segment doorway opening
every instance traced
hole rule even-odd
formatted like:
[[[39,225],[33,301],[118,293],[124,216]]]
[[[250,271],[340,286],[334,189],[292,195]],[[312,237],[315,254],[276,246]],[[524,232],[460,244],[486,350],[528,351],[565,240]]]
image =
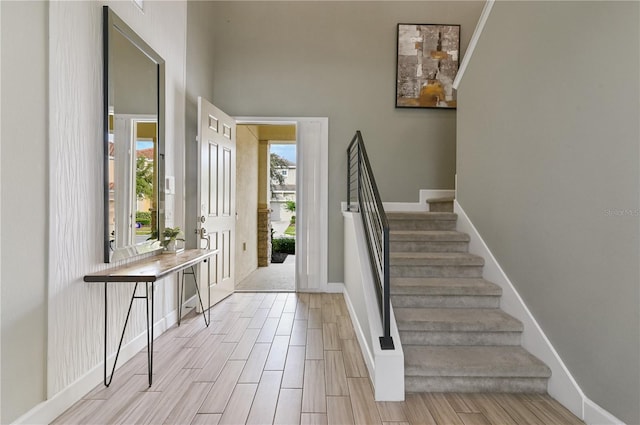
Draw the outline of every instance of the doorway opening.
[[[296,217],[297,159],[296,138],[297,132],[296,123],[280,123],[242,124],[238,123],[236,135],[237,157],[237,166],[236,170],[238,217],[236,224],[236,261],[237,291],[296,291]]]
[[[295,290],[299,292],[325,292],[329,288],[328,279],[328,156],[329,122],[328,117],[235,117],[236,125],[295,125],[296,155],[296,204],[295,267]],[[244,211],[246,207],[238,200],[238,208]],[[265,188],[267,183],[265,176],[265,181],[260,183]],[[237,245],[243,247],[240,239]],[[266,172],[259,175],[266,176]],[[283,139],[279,137],[272,140]],[[262,148],[266,151],[264,144]]]

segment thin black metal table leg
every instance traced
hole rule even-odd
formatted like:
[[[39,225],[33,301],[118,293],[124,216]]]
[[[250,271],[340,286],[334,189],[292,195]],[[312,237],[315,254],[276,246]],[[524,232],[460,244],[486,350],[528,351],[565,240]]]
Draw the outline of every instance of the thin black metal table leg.
[[[152,384],[153,374],[153,357],[154,335],[154,306],[155,282],[152,282],[151,285],[152,290],[151,297],[151,346],[150,367],[149,386],[153,385]]]
[[[150,324],[149,307],[149,282],[145,282],[146,308],[146,323],[147,327],[146,331],[147,335],[147,348],[148,368],[148,372],[149,388],[152,384],[152,340]],[[151,303],[153,304],[153,297]]]
[[[134,300],[141,297],[136,297],[136,293],[138,282],[136,282],[131,299],[121,336],[116,353],[114,362],[109,380],[107,382],[107,339],[108,321],[107,288],[107,284],[105,281],[105,316],[104,361],[104,384],[107,388],[112,381],[114,373],[116,368],[119,355],[122,345],[124,338],[125,333]]]
[[[205,258],[204,263],[207,263],[207,268],[208,274],[207,279],[208,305],[209,306],[208,311],[208,316],[209,324],[211,321],[211,317],[210,319],[211,311],[211,285],[209,284],[210,280],[210,276],[211,264]]]
[[[108,328],[108,303],[107,305],[108,297],[108,283],[104,281],[104,342],[104,360],[103,381],[104,385],[108,387],[111,382],[107,383],[107,350]]]
[[[208,320],[206,314],[197,282],[194,268],[191,265],[190,270],[191,268],[191,273],[189,273],[193,275],[195,289],[198,296],[199,302],[202,309],[203,318],[205,322],[205,325],[208,327],[210,323],[210,291],[209,294],[209,303],[208,316]],[[184,278],[184,272],[183,274],[183,280]]]
[[[180,273],[182,273],[181,279],[179,279],[179,288],[181,288],[181,296],[180,300],[181,304],[181,308],[184,301],[184,296],[185,290],[184,286],[185,278],[185,272],[184,270]],[[179,322],[178,322],[180,325],[181,317],[178,318]]]
[[[184,291],[184,272],[182,275],[182,282],[181,284],[180,273],[179,271],[176,276],[177,280],[178,302],[178,306],[177,308],[178,312],[177,323],[179,327],[181,324],[182,307],[183,303]]]

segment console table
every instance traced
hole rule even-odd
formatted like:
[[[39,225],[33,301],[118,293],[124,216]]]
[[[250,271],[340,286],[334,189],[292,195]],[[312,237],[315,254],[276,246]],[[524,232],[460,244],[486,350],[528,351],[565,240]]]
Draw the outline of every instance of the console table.
[[[176,254],[161,254],[121,266],[90,274],[84,276],[84,281],[94,283],[104,283],[104,301],[105,305],[104,316],[104,385],[108,387],[112,381],[134,300],[146,300],[147,338],[147,350],[149,386],[152,386],[153,354],[153,336],[154,292],[155,282],[173,273],[178,273],[178,325],[180,325],[182,301],[184,290],[184,277],[186,269],[190,269],[189,274],[193,274],[194,282],[206,327],[210,322],[210,309],[204,309],[201,295],[197,284],[194,266],[201,262],[206,262],[208,258],[218,253],[218,250],[198,249],[188,249]],[[108,326],[108,283],[122,283],[123,282],[135,284],[110,377],[107,382],[107,348]],[[136,295],[139,283],[145,283],[145,295]],[[204,313],[209,310],[209,321]],[[180,272],[182,272],[182,279],[180,283]]]

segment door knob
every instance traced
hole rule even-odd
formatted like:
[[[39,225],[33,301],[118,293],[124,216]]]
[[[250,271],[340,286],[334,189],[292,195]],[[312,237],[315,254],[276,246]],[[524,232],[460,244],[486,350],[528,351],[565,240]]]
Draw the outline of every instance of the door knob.
[[[207,244],[206,245],[206,249],[209,250],[210,248],[211,242],[210,235],[206,234],[206,228],[201,228],[200,231],[200,239],[202,240],[206,240]]]

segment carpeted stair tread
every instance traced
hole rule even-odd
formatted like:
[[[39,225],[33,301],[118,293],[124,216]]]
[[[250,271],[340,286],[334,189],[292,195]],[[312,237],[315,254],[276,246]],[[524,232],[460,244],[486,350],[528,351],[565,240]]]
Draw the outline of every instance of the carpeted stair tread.
[[[457,214],[450,212],[394,212],[386,214],[389,223],[390,229],[395,230],[455,230],[457,221]]]
[[[481,278],[422,278],[400,277],[395,277],[391,279],[391,294],[404,295],[435,295],[454,296],[458,295],[499,296],[502,294],[502,289],[496,284]]]
[[[405,375],[430,377],[435,376],[460,377],[488,377],[492,378],[513,377],[547,378],[551,376],[551,371],[545,364],[522,348],[518,346],[403,346],[405,361]]]
[[[471,332],[520,332],[524,329],[522,323],[518,320],[498,309],[454,308],[393,308],[399,331],[406,331]]]
[[[389,257],[391,266],[397,265],[403,266],[484,266],[484,258],[470,253],[432,252],[392,252]]]
[[[445,241],[468,242],[470,239],[469,235],[465,233],[455,231],[437,230],[390,230],[390,241]]]
[[[429,229],[405,229],[412,226],[395,226],[405,230],[390,230],[390,243],[389,247],[391,252],[468,252],[469,242],[469,235],[448,228],[453,226],[446,225],[440,226],[425,226]],[[440,223],[450,223],[445,221]]]
[[[502,287],[483,279],[484,258],[469,253],[470,235],[456,231],[457,214],[453,213],[453,199],[429,199],[430,212],[396,212],[387,214],[390,227],[390,291],[405,361],[405,392],[546,392],[551,371],[545,364],[521,347],[523,323],[499,309]]]

